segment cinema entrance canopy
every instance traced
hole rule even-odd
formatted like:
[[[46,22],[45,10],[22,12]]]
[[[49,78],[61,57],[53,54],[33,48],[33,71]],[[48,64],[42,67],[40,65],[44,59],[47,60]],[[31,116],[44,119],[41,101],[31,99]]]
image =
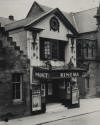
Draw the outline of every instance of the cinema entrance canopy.
[[[59,79],[67,79],[73,77],[77,77],[81,76],[84,71],[85,73],[85,70],[81,68],[77,68],[73,67],[74,68],[62,67],[54,67],[50,68],[42,67],[34,67],[33,69],[33,73],[34,79],[48,80]]]

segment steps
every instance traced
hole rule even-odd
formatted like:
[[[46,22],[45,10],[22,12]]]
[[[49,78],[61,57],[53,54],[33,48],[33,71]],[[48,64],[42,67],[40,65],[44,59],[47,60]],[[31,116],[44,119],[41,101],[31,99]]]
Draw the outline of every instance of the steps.
[[[46,113],[57,112],[63,111],[67,110],[67,107],[66,107],[60,103],[50,103],[46,105]]]

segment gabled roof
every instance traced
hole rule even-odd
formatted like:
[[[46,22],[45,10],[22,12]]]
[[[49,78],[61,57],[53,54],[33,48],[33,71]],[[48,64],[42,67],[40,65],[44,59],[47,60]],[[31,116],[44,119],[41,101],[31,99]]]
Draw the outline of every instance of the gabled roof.
[[[13,30],[19,28],[29,26],[34,23],[38,22],[39,21],[48,15],[52,13],[57,15],[60,19],[61,20],[62,20],[66,27],[70,30],[75,34],[77,34],[77,32],[74,26],[73,21],[71,21],[72,19],[69,14],[65,13],[63,14],[58,8],[52,9],[48,7],[40,5],[35,2],[34,3],[31,8],[26,18],[22,20],[20,20],[5,26],[7,32],[8,31]],[[38,13],[34,12],[35,11],[34,7],[32,11],[32,7],[33,7],[35,6],[36,10],[37,8],[38,10],[37,9]],[[66,18],[68,17],[69,19]],[[69,20],[70,18],[70,22]]]
[[[10,24],[8,23],[15,22],[7,18],[1,17],[0,18],[0,23],[3,28],[6,24]]]
[[[67,21],[67,19],[63,14],[58,8],[54,9],[53,9],[46,13],[45,13],[39,17],[39,18],[32,21],[28,24],[25,26],[27,27],[35,24],[39,22],[46,17],[51,14],[54,14],[60,18],[60,19],[64,24],[72,33],[77,34],[78,34],[78,33],[71,23],[70,23],[68,19]]]
[[[96,23],[97,25],[96,18],[93,17],[96,15],[97,11],[97,7],[96,7],[88,10],[78,12],[73,14],[73,15],[75,19],[78,31],[80,33],[90,32],[95,31],[97,30],[97,26]]]
[[[33,16],[35,17],[30,17],[20,20],[17,21],[6,25],[5,26],[6,31],[9,31],[20,28],[25,27],[25,25],[29,23],[33,20],[34,20],[40,16],[38,15]]]
[[[97,23],[95,18],[93,17],[96,15],[97,11],[97,7],[95,8],[94,8],[87,10],[75,13],[69,13],[63,12],[56,8],[54,9],[51,8],[37,3],[38,2],[34,2],[29,12],[28,13],[28,14],[25,19],[21,20],[15,22],[5,26],[7,31],[8,31],[22,27],[28,26],[32,24],[30,23],[34,24],[40,20],[41,19],[42,19],[49,14],[54,13],[56,13],[57,16],[61,16],[60,19],[67,24],[66,26],[74,33],[76,33],[78,30],[78,33],[83,33],[87,32],[96,31],[97,29],[97,25],[96,25]]]
[[[45,13],[53,9],[55,9],[50,7],[49,7],[36,2],[34,2],[27,16],[25,17],[28,17],[30,12],[31,13],[32,13],[33,16],[35,14],[33,13],[32,12],[33,7],[36,5],[40,8],[41,8],[43,14],[44,13]],[[62,12],[64,15],[69,21],[73,26],[75,26],[75,22],[74,22],[72,13],[63,12],[62,10]],[[32,14],[30,14],[30,15],[31,15]]]
[[[40,5],[35,1],[32,6],[27,15],[26,18],[35,16],[36,15],[44,13],[44,11]]]

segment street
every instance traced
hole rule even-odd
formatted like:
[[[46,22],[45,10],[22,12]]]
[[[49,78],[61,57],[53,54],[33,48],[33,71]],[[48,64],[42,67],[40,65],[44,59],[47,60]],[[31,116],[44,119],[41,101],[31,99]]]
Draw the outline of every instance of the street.
[[[80,106],[81,104],[80,108],[67,109],[66,107],[66,111],[64,107],[64,109],[60,109],[60,107],[57,107],[49,112],[43,114],[35,115],[24,117],[14,119],[10,119],[7,123],[7,125],[99,125],[100,121],[99,119],[100,117],[100,98],[93,98],[91,99],[81,99],[80,102]],[[5,122],[3,121],[1,121],[0,124],[1,125],[5,124]]]
[[[96,112],[83,115],[77,116],[71,118],[67,118],[66,120],[66,118],[61,120],[54,121],[49,123],[43,124],[41,125],[99,125],[100,123],[100,111]]]

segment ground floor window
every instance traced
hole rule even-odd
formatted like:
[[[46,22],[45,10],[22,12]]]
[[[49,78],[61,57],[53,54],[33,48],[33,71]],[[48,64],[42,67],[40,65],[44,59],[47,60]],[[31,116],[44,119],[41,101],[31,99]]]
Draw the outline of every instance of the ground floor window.
[[[22,74],[21,74],[15,73],[17,74],[13,74],[12,77],[13,91],[13,100],[17,101],[18,100],[22,100]]]

